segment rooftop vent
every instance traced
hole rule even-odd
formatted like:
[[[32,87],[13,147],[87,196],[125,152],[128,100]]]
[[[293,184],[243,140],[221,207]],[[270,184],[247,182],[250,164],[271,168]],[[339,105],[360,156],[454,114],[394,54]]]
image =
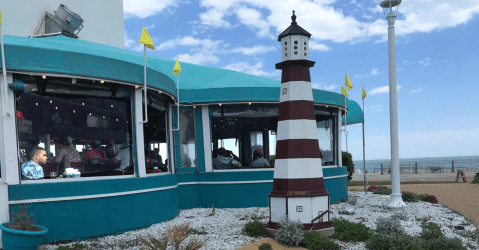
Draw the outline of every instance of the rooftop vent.
[[[34,36],[40,36],[53,35],[60,34],[75,38],[78,38],[78,34],[83,27],[83,19],[77,14],[68,9],[65,5],[61,4],[60,5],[55,12],[55,16],[45,11],[45,15],[41,18],[40,22],[36,28]]]

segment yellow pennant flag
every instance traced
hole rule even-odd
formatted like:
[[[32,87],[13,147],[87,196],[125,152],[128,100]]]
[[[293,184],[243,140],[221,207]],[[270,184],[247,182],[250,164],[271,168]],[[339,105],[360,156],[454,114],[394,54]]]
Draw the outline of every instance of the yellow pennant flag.
[[[349,92],[353,87],[351,83],[347,73],[346,72],[345,78],[345,82],[348,89]]]
[[[142,33],[140,38],[138,42],[138,43],[143,44],[147,47],[153,50],[154,50],[154,45],[152,40],[150,36],[145,27],[143,27]]]
[[[177,59],[173,69],[173,75],[175,75],[175,76],[180,74],[181,70],[180,64],[178,58]]]
[[[0,26],[2,24],[1,11],[0,12]]]
[[[345,86],[341,86],[341,94],[347,97],[349,97],[349,95],[346,91],[344,87]]]
[[[363,100],[366,96],[366,93],[364,89],[364,86],[362,86],[362,98]]]

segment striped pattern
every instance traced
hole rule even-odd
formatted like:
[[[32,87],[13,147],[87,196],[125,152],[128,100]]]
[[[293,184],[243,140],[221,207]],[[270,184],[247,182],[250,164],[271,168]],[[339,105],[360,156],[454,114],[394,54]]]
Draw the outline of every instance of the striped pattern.
[[[273,190],[269,196],[272,197],[302,197],[323,196],[327,196],[329,195],[327,191],[324,187],[324,182],[323,178],[315,178],[287,179],[283,179],[275,178],[273,181]]]
[[[310,82],[302,81],[291,81],[293,82],[289,82],[283,83],[281,85],[281,89],[280,102],[291,101],[302,100],[313,101],[312,89],[311,84]]]
[[[297,100],[295,101],[289,101],[281,102],[279,108],[279,114],[278,121],[291,120],[306,119],[311,120],[315,120],[314,105],[312,101]]]
[[[296,179],[297,178],[312,178],[323,177],[322,169],[318,166],[321,166],[321,158],[299,158],[297,159],[280,159],[275,161],[275,165],[274,178],[279,178],[283,179],[290,178]]]
[[[276,159],[300,158],[320,158],[320,155],[318,139],[293,139],[287,140],[277,141],[276,154]]]
[[[277,141],[291,139],[311,139],[318,140],[317,124],[315,120],[286,120],[284,121],[279,121],[277,129]]]

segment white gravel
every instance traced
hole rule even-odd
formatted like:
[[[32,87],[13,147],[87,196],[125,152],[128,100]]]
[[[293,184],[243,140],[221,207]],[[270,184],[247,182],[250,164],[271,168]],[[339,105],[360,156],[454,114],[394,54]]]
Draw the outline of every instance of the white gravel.
[[[246,236],[241,233],[243,226],[254,219],[258,219],[265,224],[269,219],[269,212],[268,208],[253,207],[240,209],[215,209],[215,213],[211,214],[212,208],[200,208],[181,210],[179,216],[169,221],[153,225],[148,228],[127,232],[122,234],[103,237],[95,240],[76,242],[87,246],[91,249],[141,249],[142,245],[136,242],[139,236],[147,238],[151,235],[158,236],[160,232],[166,233],[166,228],[190,222],[190,227],[207,233],[200,235],[192,235],[201,239],[209,239],[208,244],[201,249],[210,250],[233,250],[249,244],[260,239]],[[465,218],[450,209],[439,204],[434,204],[426,202],[407,203],[402,216],[401,224],[408,235],[417,236],[422,232],[421,222],[426,219],[440,225],[445,236],[451,238],[459,238],[466,247],[469,242],[470,249],[479,249],[478,242],[461,236],[457,233],[472,232],[477,232],[477,228]],[[368,227],[374,230],[376,220],[381,217],[388,217],[397,212],[390,211],[386,206],[390,199],[390,195],[376,195],[369,192],[349,191],[350,201],[331,205],[331,218],[343,218],[353,222],[362,222]],[[333,240],[341,245],[343,249],[366,249],[364,242],[349,243]],[[38,249],[56,249],[59,245],[43,245]],[[465,230],[455,230],[454,226],[462,225]],[[69,243],[62,246],[71,246],[75,243]],[[350,202],[356,198],[356,203]]]

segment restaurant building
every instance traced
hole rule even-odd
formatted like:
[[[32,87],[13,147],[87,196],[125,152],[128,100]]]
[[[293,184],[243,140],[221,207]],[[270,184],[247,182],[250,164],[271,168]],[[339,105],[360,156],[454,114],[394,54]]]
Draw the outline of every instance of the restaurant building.
[[[175,61],[151,56],[147,58],[147,93],[145,97],[143,86],[144,77],[143,54],[123,49],[122,44],[112,43],[85,27],[80,33],[56,34],[4,34],[6,82],[2,76],[0,83],[1,110],[0,129],[0,162],[1,166],[0,199],[0,223],[9,221],[9,212],[26,205],[35,216],[37,223],[48,228],[49,232],[42,240],[46,242],[106,235],[144,227],[171,219],[179,214],[179,210],[199,207],[234,208],[259,206],[268,207],[268,194],[272,189],[274,168],[250,168],[253,152],[259,148],[267,159],[275,154],[269,149],[274,147],[279,111],[280,81],[217,68],[182,63],[180,89],[177,95],[177,78],[171,74]],[[332,203],[347,199],[347,169],[341,165],[341,131],[347,103],[347,123],[351,124],[363,122],[363,114],[358,104],[337,93],[314,89],[313,98],[325,187]],[[38,146],[45,147],[51,161],[58,154],[57,144],[60,138],[70,138],[71,145],[83,155],[98,140],[105,149],[111,147],[115,153],[124,147],[129,148],[131,163],[129,168],[121,171],[111,158],[102,162],[82,161],[71,165],[81,174],[78,178],[62,178],[61,167],[50,161],[43,166],[45,178],[38,180],[22,180],[21,166],[31,148]],[[214,153],[223,145],[238,156],[243,167],[235,169],[213,169]],[[89,10],[72,1],[41,1],[42,8],[31,7],[30,12],[40,11],[39,19],[47,6],[56,6],[46,11],[52,12],[62,3],[85,19]],[[110,8],[111,16],[123,25],[122,9],[99,4],[96,8]],[[9,15],[4,15],[11,7],[3,5],[6,1],[1,1],[4,26]],[[123,40],[122,27],[113,35]],[[86,39],[81,36],[83,32],[87,33]]]

